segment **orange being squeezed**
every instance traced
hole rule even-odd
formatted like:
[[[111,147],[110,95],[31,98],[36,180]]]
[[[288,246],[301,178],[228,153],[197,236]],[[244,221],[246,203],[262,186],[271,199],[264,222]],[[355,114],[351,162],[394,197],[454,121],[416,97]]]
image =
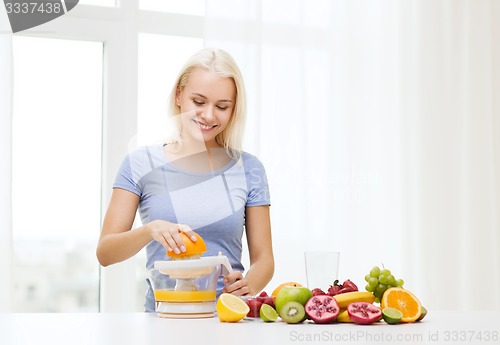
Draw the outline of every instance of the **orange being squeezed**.
[[[183,291],[179,291],[163,289],[154,290],[155,300],[159,302],[196,302],[215,301],[216,297],[216,291],[214,290]]]

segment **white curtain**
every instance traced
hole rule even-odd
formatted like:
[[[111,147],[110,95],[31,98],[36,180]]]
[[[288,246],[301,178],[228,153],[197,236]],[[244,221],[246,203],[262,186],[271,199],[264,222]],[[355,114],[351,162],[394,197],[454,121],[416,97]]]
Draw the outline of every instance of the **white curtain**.
[[[364,275],[375,265],[383,265],[405,281],[405,287],[415,293],[429,309],[465,310],[476,309],[500,309],[500,63],[500,2],[493,0],[415,0],[411,1],[335,0],[207,0],[206,45],[224,48],[233,54],[244,72],[250,101],[245,150],[257,155],[265,163],[271,188],[273,237],[276,260],[276,274],[267,289],[271,290],[281,282],[293,280],[305,282],[303,255],[304,250],[335,250],[341,252],[339,280],[352,279],[364,290]]]
[[[2,276],[2,282],[0,285],[0,312],[8,312],[12,310],[12,306],[11,302],[12,298],[12,234],[11,211],[11,127],[12,95],[12,77],[11,73],[12,57],[12,35],[6,12],[0,9],[0,162],[1,166],[0,171],[0,273]]]

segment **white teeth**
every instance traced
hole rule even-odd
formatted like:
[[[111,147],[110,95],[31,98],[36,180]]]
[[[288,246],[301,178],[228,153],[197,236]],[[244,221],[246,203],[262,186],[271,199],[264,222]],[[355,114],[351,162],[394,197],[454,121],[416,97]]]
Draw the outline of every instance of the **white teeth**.
[[[202,129],[207,130],[212,128],[214,126],[211,126],[205,125],[197,121],[195,121],[195,122],[200,129]]]

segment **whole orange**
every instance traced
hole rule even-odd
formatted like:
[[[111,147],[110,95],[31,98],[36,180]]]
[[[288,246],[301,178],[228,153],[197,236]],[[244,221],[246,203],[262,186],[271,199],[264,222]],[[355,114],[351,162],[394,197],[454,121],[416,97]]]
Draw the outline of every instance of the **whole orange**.
[[[272,292],[271,296],[272,296],[276,297],[281,289],[286,286],[297,287],[302,287],[302,285],[301,284],[296,282],[290,281],[291,282],[286,282],[281,284]]]

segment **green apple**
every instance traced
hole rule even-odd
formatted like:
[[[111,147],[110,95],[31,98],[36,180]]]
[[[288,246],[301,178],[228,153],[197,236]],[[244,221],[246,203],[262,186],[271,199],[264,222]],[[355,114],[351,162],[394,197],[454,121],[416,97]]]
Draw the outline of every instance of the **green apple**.
[[[275,303],[277,312],[280,313],[281,307],[288,302],[293,301],[300,303],[304,306],[308,300],[312,297],[312,292],[306,287],[302,287],[286,286],[281,289],[276,297],[276,301]]]

